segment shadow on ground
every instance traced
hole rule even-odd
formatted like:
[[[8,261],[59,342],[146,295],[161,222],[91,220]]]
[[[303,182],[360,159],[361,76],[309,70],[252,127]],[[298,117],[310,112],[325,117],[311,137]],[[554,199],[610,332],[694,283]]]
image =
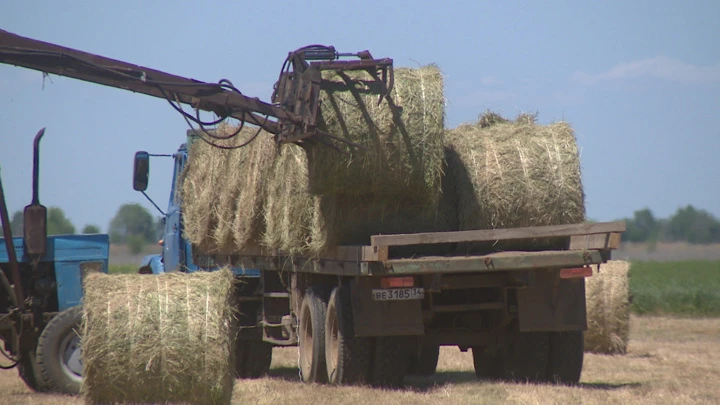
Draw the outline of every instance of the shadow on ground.
[[[427,392],[438,388],[448,384],[487,383],[493,383],[494,381],[488,381],[479,380],[473,372],[465,371],[441,371],[430,377],[423,377],[409,376],[405,378],[405,385],[400,390],[419,392]],[[636,388],[643,385],[637,382],[623,383],[589,382],[582,382],[576,387],[586,389],[611,391],[626,388]],[[269,370],[269,377],[275,379],[280,379],[291,382],[300,382],[298,369],[294,367],[276,367]]]

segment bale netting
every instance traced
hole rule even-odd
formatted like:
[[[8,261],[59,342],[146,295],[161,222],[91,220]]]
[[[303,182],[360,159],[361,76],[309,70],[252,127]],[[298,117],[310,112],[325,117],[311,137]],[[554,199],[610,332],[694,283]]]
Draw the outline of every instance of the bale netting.
[[[626,354],[629,337],[629,329],[630,307],[629,276],[630,262],[614,260],[600,266],[600,271],[586,279],[586,301],[588,329],[585,333],[585,351],[604,354]]]
[[[206,252],[240,249],[255,244],[262,233],[264,227],[262,211],[270,174],[276,155],[276,147],[272,136],[262,130],[255,139],[245,146],[234,149],[221,149],[198,140],[190,147],[188,163],[185,171],[182,188],[184,219],[186,238]],[[227,140],[211,140],[225,146],[235,146],[248,141],[257,132],[257,128],[247,126],[236,136]],[[224,125],[215,132],[218,136],[231,134],[238,129]]]
[[[373,194],[352,196],[344,195],[316,195],[310,192],[307,156],[300,146],[293,145],[283,145],[277,161],[266,199],[265,212],[266,230],[262,241],[265,246],[291,254],[318,256],[339,245],[366,245],[370,243],[370,235],[379,234],[457,230],[457,216],[454,210],[453,193],[443,193],[433,202],[420,202],[413,198],[401,199],[397,197],[387,198]]]
[[[343,194],[360,195],[371,194],[419,198],[434,198],[439,193],[443,158],[444,110],[443,77],[437,66],[431,65],[415,69],[399,68],[394,71],[394,84],[391,93],[378,102],[383,86],[366,71],[340,72],[324,71],[320,99],[319,129],[359,145],[360,149],[340,144],[343,153],[338,153],[319,143],[312,144],[307,147],[311,191],[315,194]]]
[[[584,194],[581,181],[579,154],[574,133],[570,125],[564,122],[558,122],[547,125],[536,125],[534,116],[522,114],[514,121],[509,121],[491,112],[486,112],[477,123],[462,125],[447,132],[446,142],[454,157],[447,161],[454,180],[457,184],[459,225],[461,230],[505,228],[579,223],[585,221]]]
[[[82,391],[87,404],[119,403],[163,403],[230,404],[234,380],[233,349],[234,326],[233,291],[234,276],[228,269],[213,272],[183,273],[169,273],[158,276],[89,274],[84,280],[84,321],[82,339],[84,381]]]

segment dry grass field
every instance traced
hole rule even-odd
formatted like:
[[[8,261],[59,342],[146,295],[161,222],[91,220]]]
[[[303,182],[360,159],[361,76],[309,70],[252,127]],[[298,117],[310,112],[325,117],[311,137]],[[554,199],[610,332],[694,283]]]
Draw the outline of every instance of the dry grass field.
[[[336,387],[300,384],[297,377],[297,351],[293,348],[275,349],[271,376],[265,379],[237,381],[233,397],[233,404],[364,404],[489,404],[502,403],[525,404],[716,404],[720,402],[720,318],[698,319],[683,319],[663,317],[633,317],[631,321],[631,337],[627,356],[607,356],[587,354],[580,387],[563,387],[482,382],[475,379],[472,369],[471,353],[460,353],[456,348],[444,348],[441,354],[438,372],[433,378],[409,378],[405,389],[392,391],[360,387]],[[0,375],[0,404],[82,404],[81,398],[31,393],[18,377],[16,370],[1,370]]]

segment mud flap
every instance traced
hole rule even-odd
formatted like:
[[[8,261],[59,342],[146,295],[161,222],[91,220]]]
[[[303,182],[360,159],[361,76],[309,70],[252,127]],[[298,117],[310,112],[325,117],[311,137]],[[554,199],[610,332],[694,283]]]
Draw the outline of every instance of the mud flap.
[[[518,289],[517,293],[519,324],[519,331],[523,332],[536,331],[579,331],[587,329],[585,291],[585,278],[559,279],[559,270],[538,270],[536,276],[536,283],[534,287]]]

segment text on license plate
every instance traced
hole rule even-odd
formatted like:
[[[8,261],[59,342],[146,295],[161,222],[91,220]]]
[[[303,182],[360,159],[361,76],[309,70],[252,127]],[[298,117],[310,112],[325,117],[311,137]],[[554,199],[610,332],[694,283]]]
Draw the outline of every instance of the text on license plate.
[[[376,301],[399,300],[407,300],[424,299],[424,288],[397,288],[395,289],[373,289],[372,292],[373,299]]]

